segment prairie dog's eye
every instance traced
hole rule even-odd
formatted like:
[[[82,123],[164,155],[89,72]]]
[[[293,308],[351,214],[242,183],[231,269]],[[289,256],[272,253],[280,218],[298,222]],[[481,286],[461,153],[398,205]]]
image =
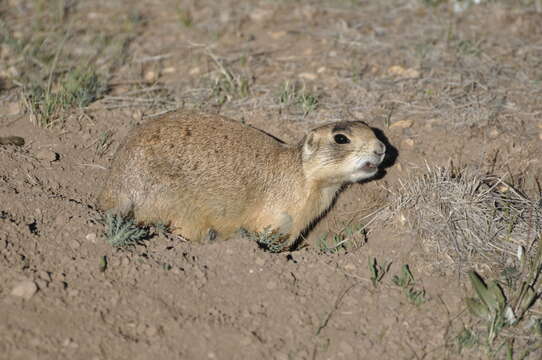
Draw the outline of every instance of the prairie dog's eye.
[[[334,139],[337,144],[343,144],[350,143],[350,139],[346,136],[342,134],[338,134],[334,136]]]

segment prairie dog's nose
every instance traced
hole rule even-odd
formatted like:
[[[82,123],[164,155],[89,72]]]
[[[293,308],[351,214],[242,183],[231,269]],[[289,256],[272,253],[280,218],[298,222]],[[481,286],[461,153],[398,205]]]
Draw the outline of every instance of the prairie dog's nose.
[[[376,150],[375,148],[374,152],[375,154],[380,156],[384,155],[386,151],[386,147],[382,142],[377,140]]]

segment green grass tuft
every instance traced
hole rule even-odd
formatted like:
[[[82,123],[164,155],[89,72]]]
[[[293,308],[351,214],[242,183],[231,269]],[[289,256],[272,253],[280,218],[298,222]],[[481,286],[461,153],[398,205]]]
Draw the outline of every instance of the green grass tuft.
[[[106,241],[113,246],[118,247],[122,247],[133,246],[139,244],[149,236],[149,231],[145,228],[138,227],[131,217],[125,217],[117,214],[107,213],[105,217],[106,232]]]
[[[270,230],[270,228],[266,228],[261,232],[250,232],[241,228],[241,232],[251,240],[256,241],[259,246],[263,249],[270,252],[274,253],[278,253],[289,249],[290,245],[288,241],[289,236],[275,231]]]
[[[50,86],[46,86],[35,84],[24,91],[24,99],[27,109],[32,115],[35,122],[41,126],[48,126],[61,115],[62,112],[75,107],[82,108],[87,106],[104,95],[106,90],[105,84],[93,69],[88,69],[78,68],[65,74],[57,90],[53,91]]]

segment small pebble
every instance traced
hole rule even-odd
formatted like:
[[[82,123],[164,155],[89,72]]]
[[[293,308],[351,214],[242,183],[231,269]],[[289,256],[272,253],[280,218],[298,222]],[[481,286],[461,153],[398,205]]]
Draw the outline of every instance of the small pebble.
[[[271,10],[265,9],[256,9],[250,13],[249,16],[251,20],[258,22],[266,20],[272,17],[273,13]]]
[[[308,80],[316,80],[318,76],[316,74],[312,73],[304,72],[305,73],[301,73],[297,76],[300,78]]]
[[[500,134],[500,133],[497,129],[493,129],[489,132],[489,136],[492,138],[495,138],[499,136]]]
[[[395,122],[394,123],[390,125],[390,129],[398,128],[402,129],[409,128],[413,125],[413,120],[409,120],[402,120]]]
[[[59,156],[57,153],[51,150],[47,149],[40,149],[35,155],[37,159],[45,161],[53,162],[57,160],[58,160]]]
[[[96,243],[97,235],[94,233],[91,233],[87,234],[85,238],[87,239],[85,240],[92,242],[92,243]]]
[[[268,33],[271,38],[276,40],[281,38],[287,35],[287,32],[285,31],[278,31],[276,32],[270,32]]]
[[[261,266],[263,266],[265,263],[266,262],[265,259],[258,257],[257,257],[255,261],[256,265]]]
[[[404,145],[408,147],[413,147],[415,143],[413,139],[407,138],[409,139],[405,139],[402,143]]]
[[[418,78],[420,75],[419,71],[416,70],[411,68],[405,69],[404,67],[397,65],[393,66],[388,69],[388,74],[393,75],[400,76],[400,77],[412,79],[413,78]]]
[[[344,269],[348,271],[352,271],[356,270],[356,266],[354,264],[350,263],[349,263],[345,265]]]
[[[33,297],[38,290],[38,287],[34,281],[28,280],[23,280],[13,288],[12,292],[11,290],[11,295],[18,297],[20,297],[26,300],[28,300]]]
[[[158,76],[156,72],[152,71],[149,71],[144,74],[144,80],[148,82],[153,82],[157,80]]]

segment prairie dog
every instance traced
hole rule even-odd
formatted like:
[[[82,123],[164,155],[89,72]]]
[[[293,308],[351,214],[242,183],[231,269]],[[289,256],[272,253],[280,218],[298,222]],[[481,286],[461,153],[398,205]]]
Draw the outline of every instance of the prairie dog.
[[[132,130],[115,155],[110,174],[98,199],[98,204],[102,209],[123,212],[131,211],[139,223],[167,223],[173,233],[194,241],[206,238],[211,232],[225,238],[242,228],[253,232],[269,229],[288,236],[288,241],[291,245],[312,222],[328,209],[341,186],[374,176],[385,155],[386,148],[367,124],[359,121],[336,122],[313,129],[296,145],[288,145],[257,129],[222,116],[182,110],[150,121]]]

